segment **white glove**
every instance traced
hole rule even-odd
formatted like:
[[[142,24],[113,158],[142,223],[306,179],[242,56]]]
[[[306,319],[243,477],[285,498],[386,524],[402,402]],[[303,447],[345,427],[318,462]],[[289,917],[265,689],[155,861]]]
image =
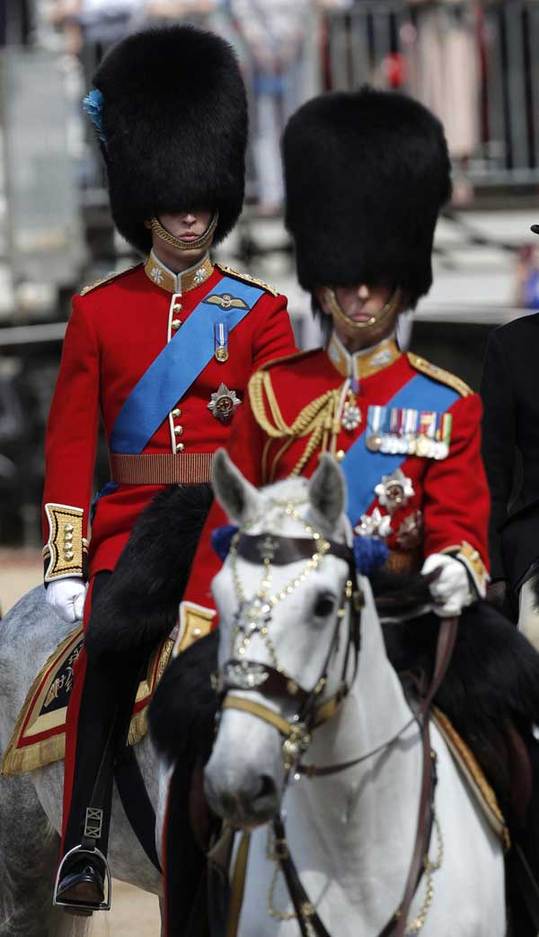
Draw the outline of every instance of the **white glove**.
[[[445,554],[431,554],[424,562],[421,573],[426,575],[441,567],[440,575],[430,584],[430,591],[434,602],[433,611],[440,617],[451,617],[458,616],[463,608],[471,603],[474,598],[465,566],[459,560]]]
[[[46,601],[54,610],[59,617],[68,623],[74,623],[82,618],[87,585],[78,577],[66,577],[49,583],[46,590]]]

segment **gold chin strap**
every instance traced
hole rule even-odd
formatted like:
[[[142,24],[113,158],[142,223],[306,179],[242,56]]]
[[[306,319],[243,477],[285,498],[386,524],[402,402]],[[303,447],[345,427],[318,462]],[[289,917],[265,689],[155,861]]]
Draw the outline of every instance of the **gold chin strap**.
[[[145,223],[151,229],[153,234],[177,250],[182,251],[205,250],[209,248],[213,240],[214,233],[217,225],[219,216],[217,211],[213,216],[206,230],[200,237],[195,240],[183,240],[176,237],[163,227],[157,218],[153,217],[150,222]]]
[[[396,288],[388,300],[376,316],[371,316],[366,322],[359,322],[355,321],[345,314],[340,305],[334,289],[330,287],[324,287],[326,300],[332,316],[346,328],[353,333],[357,333],[368,329],[375,325],[379,325],[383,324],[385,320],[389,320],[401,303],[401,292],[399,288]]]

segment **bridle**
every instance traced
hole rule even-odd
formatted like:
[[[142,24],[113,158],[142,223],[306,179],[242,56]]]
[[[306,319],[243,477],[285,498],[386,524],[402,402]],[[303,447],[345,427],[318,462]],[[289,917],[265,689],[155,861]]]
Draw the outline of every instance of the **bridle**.
[[[276,728],[283,739],[282,750],[286,785],[292,775],[325,776],[345,770],[390,747],[414,721],[418,723],[422,744],[422,771],[420,801],[414,848],[402,900],[377,937],[404,937],[410,907],[424,870],[428,868],[428,854],[434,818],[434,795],[436,783],[436,758],[430,743],[429,720],[431,702],[445,675],[455,642],[458,619],[442,619],[433,677],[416,713],[390,740],[369,753],[336,765],[320,767],[300,763],[309,746],[313,730],[333,717],[348,694],[357,674],[361,639],[361,610],[365,602],[358,586],[352,547],[325,538],[299,515],[297,502],[286,504],[285,514],[303,523],[307,536],[294,538],[265,533],[252,535],[240,529],[231,540],[230,557],[238,607],[234,620],[232,643],[238,654],[228,659],[215,677],[214,686],[221,698],[221,710],[235,710],[248,713]],[[279,663],[269,632],[272,609],[296,589],[328,554],[346,560],[348,570],[329,647],[319,677],[310,689],[303,688]],[[277,813],[272,821],[274,838],[273,855],[285,879],[302,937],[330,937],[302,884],[288,846],[283,817]],[[234,870],[231,908],[226,937],[235,937],[246,874],[249,835],[244,832]],[[348,617],[348,637],[338,689],[332,697],[322,701],[331,659],[338,648],[342,623]],[[262,580],[257,595],[249,601],[244,595],[237,569],[237,557],[263,564]],[[284,565],[306,559],[304,570],[275,594],[270,595],[271,565]],[[255,633],[263,639],[270,653],[272,665],[250,660],[245,655]],[[287,718],[265,703],[233,694],[234,690],[258,693],[270,701],[292,712]]]
[[[307,536],[295,538],[278,536],[266,533],[253,535],[240,531],[231,540],[230,553],[234,583],[239,604],[234,620],[232,645],[237,647],[237,655],[228,659],[218,673],[214,686],[221,696],[221,709],[247,712],[275,727],[284,739],[282,749],[284,767],[287,775],[295,769],[310,743],[312,731],[333,716],[348,693],[356,675],[359,660],[360,640],[360,612],[363,605],[363,595],[358,588],[353,551],[348,545],[327,539],[303,520],[296,509],[297,504],[288,503],[284,513],[304,524]],[[347,562],[348,575],[344,585],[329,646],[319,675],[311,689],[303,688],[279,663],[268,628],[273,608],[296,589],[328,554],[335,556]],[[342,621],[348,619],[347,643],[338,688],[335,694],[322,702],[321,697],[326,687],[330,662],[339,645]],[[250,601],[244,596],[237,570],[238,556],[254,564],[263,560],[263,574],[258,594]],[[272,565],[282,566],[305,559],[303,571],[273,595],[269,594]],[[245,655],[254,634],[260,635],[268,650],[273,664],[266,664],[248,660]],[[291,715],[286,718],[266,704],[233,694],[232,690],[255,691],[290,711]],[[352,676],[348,677],[352,661]]]

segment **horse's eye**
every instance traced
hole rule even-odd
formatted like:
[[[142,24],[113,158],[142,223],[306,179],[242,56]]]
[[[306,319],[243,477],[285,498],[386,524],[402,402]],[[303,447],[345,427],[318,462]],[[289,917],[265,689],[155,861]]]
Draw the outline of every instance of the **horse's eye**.
[[[323,594],[318,597],[314,606],[314,615],[321,618],[329,616],[334,611],[335,605],[335,598],[329,594]]]

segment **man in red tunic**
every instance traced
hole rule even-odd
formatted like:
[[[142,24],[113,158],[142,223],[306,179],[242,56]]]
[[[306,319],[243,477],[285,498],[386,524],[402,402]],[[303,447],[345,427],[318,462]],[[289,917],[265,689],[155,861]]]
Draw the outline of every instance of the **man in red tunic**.
[[[442,570],[431,588],[438,615],[452,616],[486,590],[488,557],[487,540],[489,497],[480,452],[481,400],[462,380],[415,355],[401,353],[394,335],[399,314],[413,307],[430,288],[432,239],[438,212],[450,194],[450,166],[441,125],[422,105],[400,95],[366,89],[353,94],[324,95],[305,104],[289,121],[284,138],[287,225],[295,241],[299,283],[312,294],[313,305],[326,327],[326,347],[264,366],[249,382],[249,403],[234,427],[227,449],[245,476],[259,486],[294,474],[312,475],[322,451],[334,453],[348,480],[348,514],[357,534],[365,539],[365,549],[386,555],[386,567],[404,572]],[[182,604],[182,619],[214,615],[209,584],[220,563],[211,550],[209,531],[224,521],[218,506],[212,509]]]
[[[261,282],[214,263],[208,250],[231,230],[242,208],[247,124],[245,90],[232,49],[220,38],[187,26],[131,35],[112,50],[99,67],[85,105],[97,129],[107,168],[113,218],[120,233],[147,258],[143,263],[84,290],[74,299],[47,431],[43,524],[47,600],[65,621],[90,620],[91,603],[107,583],[139,514],[165,486],[208,482],[214,449],[223,444],[243,407],[249,376],[270,359],[295,349],[285,298]],[[63,859],[54,900],[76,911],[103,907],[114,750],[123,743],[143,662],[138,655],[116,667],[89,660],[84,652],[79,660],[69,711],[65,769]],[[101,415],[110,452],[111,480],[98,499],[89,535],[96,439]]]

